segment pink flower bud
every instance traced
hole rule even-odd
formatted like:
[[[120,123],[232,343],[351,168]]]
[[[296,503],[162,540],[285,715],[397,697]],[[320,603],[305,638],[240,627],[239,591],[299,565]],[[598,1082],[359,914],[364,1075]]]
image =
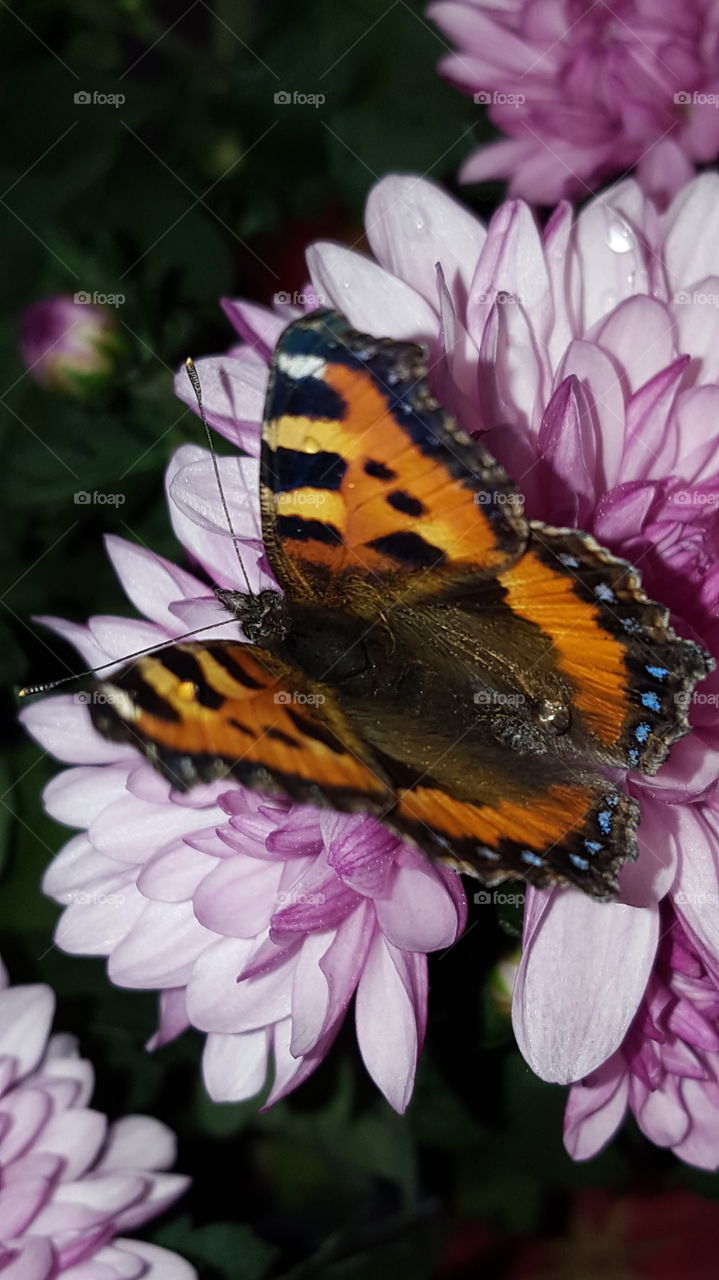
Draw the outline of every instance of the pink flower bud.
[[[107,307],[94,303],[89,294],[83,292],[73,295],[59,295],[34,303],[22,313],[20,343],[22,359],[29,373],[41,386],[80,397],[103,383],[112,372],[121,348],[116,319]]]

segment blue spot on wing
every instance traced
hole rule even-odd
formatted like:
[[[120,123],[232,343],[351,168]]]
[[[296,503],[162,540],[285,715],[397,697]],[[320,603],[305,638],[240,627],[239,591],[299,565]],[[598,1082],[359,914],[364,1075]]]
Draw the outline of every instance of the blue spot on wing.
[[[658,712],[661,710],[661,703],[657,694],[652,691],[641,693],[641,701],[643,706]]]
[[[611,831],[613,816],[609,810],[602,810],[597,815],[598,824],[603,834],[608,835]]]
[[[667,668],[657,666],[647,665],[646,670],[652,677],[660,681],[665,679],[670,673]]]
[[[575,867],[582,871],[587,871],[590,865],[587,860],[576,854],[573,853],[569,855],[569,859]]]
[[[628,758],[631,765],[637,765],[639,758],[639,750],[635,747],[631,747],[628,752]]]
[[[521,851],[520,857],[526,864],[539,867],[544,865],[545,859],[539,855],[530,850],[525,849]]]
[[[634,736],[641,744],[645,743],[650,735],[651,731],[651,726],[646,722],[642,722],[634,729]]]
[[[584,843],[586,849],[592,854],[598,853],[603,849],[603,845],[600,843],[595,841],[585,840]]]
[[[614,591],[605,583],[600,583],[595,589],[596,596],[601,600],[608,603],[613,603],[616,599]]]

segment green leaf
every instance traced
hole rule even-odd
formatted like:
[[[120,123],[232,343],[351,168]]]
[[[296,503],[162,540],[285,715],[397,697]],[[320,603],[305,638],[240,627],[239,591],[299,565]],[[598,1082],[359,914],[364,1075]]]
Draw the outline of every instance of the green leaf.
[[[204,1280],[260,1280],[267,1275],[277,1255],[277,1249],[262,1240],[248,1226],[236,1223],[222,1222],[192,1230],[188,1219],[183,1218],[165,1227],[154,1235],[154,1242],[183,1256],[198,1267]]]

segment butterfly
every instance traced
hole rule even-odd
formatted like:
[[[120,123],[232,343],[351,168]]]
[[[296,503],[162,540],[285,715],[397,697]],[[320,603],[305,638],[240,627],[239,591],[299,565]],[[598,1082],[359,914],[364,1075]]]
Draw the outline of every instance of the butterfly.
[[[699,647],[672,632],[667,610],[644,595],[637,572],[584,533],[527,521],[517,487],[481,444],[461,431],[430,393],[423,347],[355,332],[340,313],[323,308],[288,324],[273,353],[262,434],[260,494],[264,551],[280,590],[250,594],[216,588],[218,599],[238,621],[246,640],[184,641],[149,653],[98,685],[89,707],[96,729],[110,739],[133,744],[179,789],[231,775],[242,785],[312,805],[372,815],[427,855],[492,885],[517,876],[540,888],[557,883],[606,899],[616,891],[620,865],[637,854],[638,804],[609,776],[620,769],[654,774],[688,727],[686,710],[693,687],[714,665]]]

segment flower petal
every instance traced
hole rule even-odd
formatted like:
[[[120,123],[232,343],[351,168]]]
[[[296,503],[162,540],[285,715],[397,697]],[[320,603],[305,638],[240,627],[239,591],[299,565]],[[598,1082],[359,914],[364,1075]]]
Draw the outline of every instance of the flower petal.
[[[659,932],[657,907],[635,908],[619,903],[598,903],[573,889],[555,893],[521,958],[513,999],[513,1024],[519,1047],[530,1066],[541,1078],[551,1082],[567,1083],[583,1079],[610,1057],[622,1041],[635,1014],[651,970]]]
[[[564,1142],[569,1155],[576,1160],[584,1160],[592,1158],[609,1142],[616,1132],[624,1117],[629,1095],[629,1077],[618,1054],[612,1057],[586,1080],[571,1087],[565,1111],[564,1128]]]
[[[412,1093],[419,1049],[421,1043],[426,995],[426,956],[414,953],[401,952],[378,934],[371,946],[357,990],[355,1012],[358,1043],[366,1069],[392,1106],[401,1114],[405,1111]]]
[[[405,281],[433,305],[436,297],[436,265],[440,263],[449,291],[464,305],[476,262],[486,237],[486,230],[476,218],[435,184],[422,179],[405,175],[389,175],[379,182],[370,190],[365,215],[366,235],[375,256],[385,270]]]
[[[343,246],[327,242],[317,242],[307,250],[307,261],[315,287],[346,315],[351,324],[361,332],[401,339],[426,341],[437,334],[437,313],[421,295],[398,278],[387,274],[379,265]]]

